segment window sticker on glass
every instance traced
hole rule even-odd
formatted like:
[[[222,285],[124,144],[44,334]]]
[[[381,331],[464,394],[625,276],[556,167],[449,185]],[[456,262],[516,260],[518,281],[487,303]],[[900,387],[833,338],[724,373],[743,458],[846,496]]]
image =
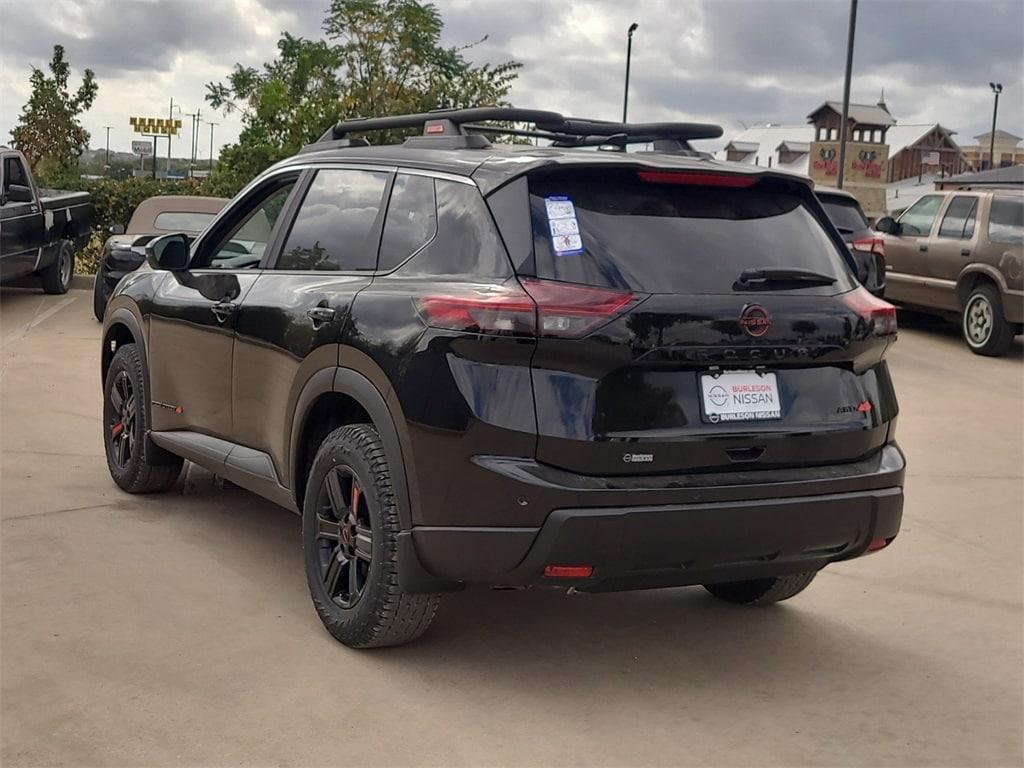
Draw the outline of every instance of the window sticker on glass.
[[[554,253],[556,255],[573,255],[582,253],[584,249],[574,205],[568,197],[562,196],[545,197],[545,203]]]

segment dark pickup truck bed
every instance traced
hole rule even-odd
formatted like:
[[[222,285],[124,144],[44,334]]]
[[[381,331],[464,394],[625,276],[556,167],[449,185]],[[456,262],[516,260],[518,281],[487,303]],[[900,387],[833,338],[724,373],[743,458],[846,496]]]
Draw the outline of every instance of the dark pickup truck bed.
[[[88,193],[38,189],[24,156],[15,150],[0,147],[0,283],[37,274],[44,290],[49,293],[63,293],[68,290],[74,270],[74,253],[88,242],[93,216],[93,207]]]

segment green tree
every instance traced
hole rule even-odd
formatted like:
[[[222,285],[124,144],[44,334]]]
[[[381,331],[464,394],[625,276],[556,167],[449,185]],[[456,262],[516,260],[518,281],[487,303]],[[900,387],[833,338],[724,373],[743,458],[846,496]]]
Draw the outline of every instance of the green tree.
[[[232,193],[273,162],[295,153],[302,145],[314,141],[343,116],[378,116],[448,107],[504,104],[520,64],[512,60],[495,66],[470,64],[463,55],[467,48],[443,47],[439,41],[444,22],[434,5],[416,0],[333,0],[322,26],[328,40],[311,41],[284,33],[279,41],[277,58],[259,69],[238,64],[225,83],[208,83],[206,100],[216,109],[241,112],[244,127],[237,143],[224,148],[209,188],[219,194]],[[408,132],[380,132],[368,138],[377,143],[397,140]]]
[[[92,69],[86,69],[81,83],[73,95],[69,90],[70,65],[65,61],[64,46],[54,45],[52,59],[49,64],[50,75],[33,66],[30,79],[32,92],[11,134],[14,146],[24,153],[34,171],[45,177],[64,174],[75,165],[78,157],[87,148],[90,135],[78,121],[78,117],[92,106],[98,92],[98,86]]]

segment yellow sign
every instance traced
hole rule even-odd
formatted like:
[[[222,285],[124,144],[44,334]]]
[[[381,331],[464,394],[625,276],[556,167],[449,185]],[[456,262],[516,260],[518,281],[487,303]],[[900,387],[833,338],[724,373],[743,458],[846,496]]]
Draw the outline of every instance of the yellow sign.
[[[136,133],[164,135],[177,135],[178,131],[182,125],[182,121],[178,119],[143,117],[137,117],[133,116],[128,119],[130,124]]]

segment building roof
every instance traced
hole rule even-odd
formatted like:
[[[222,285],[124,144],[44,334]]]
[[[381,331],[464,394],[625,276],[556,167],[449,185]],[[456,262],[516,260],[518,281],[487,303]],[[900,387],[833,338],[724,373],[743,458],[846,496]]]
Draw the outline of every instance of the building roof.
[[[919,141],[932,131],[937,129],[944,133],[954,147],[958,147],[952,136],[956,133],[940,124],[897,124],[890,127],[886,134],[886,139],[889,146],[889,158],[893,158],[897,153]]]
[[[997,185],[1007,184],[1012,185],[1024,185],[1024,165],[1017,165],[976,172],[970,172],[948,177],[943,182],[944,184]]]
[[[791,147],[802,146],[807,147],[804,152],[809,151],[809,144],[814,138],[814,126],[809,124],[789,125],[766,124],[748,128],[734,136],[728,145],[740,151],[748,152],[748,156],[738,162],[768,168],[770,158],[772,167],[807,175],[809,169],[807,154],[790,163],[779,163],[777,150],[783,143]],[[725,158],[725,149],[719,155]]]
[[[925,195],[936,193],[935,181],[939,179],[938,174],[923,174],[919,183],[917,175],[895,182],[889,183],[886,187],[886,207],[889,213],[896,213],[908,207]]]
[[[849,103],[848,117],[855,123],[860,124],[882,126],[890,126],[895,124],[896,120],[885,108],[875,105]],[[824,108],[830,108],[838,114],[842,115],[842,102],[832,101],[827,101],[807,115],[809,120]]]
[[[806,153],[810,151],[810,142],[795,141],[786,139],[781,142],[776,149],[784,149],[791,152]]]
[[[1018,143],[1024,139],[1024,137],[1018,136],[1002,129],[997,129],[995,132],[995,137],[997,141],[1004,141],[1011,140],[1015,143]],[[978,143],[986,143],[991,140],[992,132],[990,131],[973,137],[980,142]]]

